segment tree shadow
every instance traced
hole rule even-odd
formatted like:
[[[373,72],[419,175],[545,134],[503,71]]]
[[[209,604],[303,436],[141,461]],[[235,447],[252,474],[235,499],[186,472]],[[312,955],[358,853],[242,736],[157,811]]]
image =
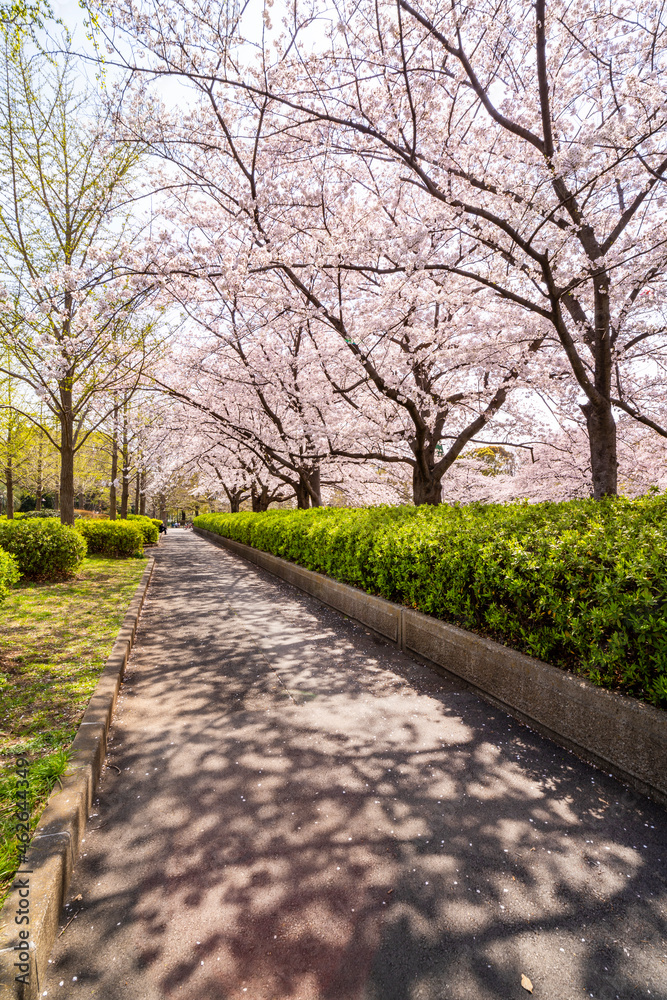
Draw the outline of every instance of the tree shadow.
[[[521,973],[532,979],[536,995],[564,1000],[590,994],[597,998],[665,997],[664,931],[660,908],[666,900],[664,811],[472,695],[297,592],[195,537],[185,535],[162,550],[124,688],[109,755],[121,773],[107,769],[70,894],[83,894],[80,911],[57,945],[48,990],[72,976],[107,999],[185,996],[199,1000],[395,1000],[522,997]]]

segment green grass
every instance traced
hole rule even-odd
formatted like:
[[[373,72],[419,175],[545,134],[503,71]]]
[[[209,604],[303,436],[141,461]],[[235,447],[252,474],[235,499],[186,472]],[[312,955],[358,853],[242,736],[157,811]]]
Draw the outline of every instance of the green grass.
[[[89,557],[76,578],[66,582],[18,585],[0,607],[0,902],[5,895],[19,857],[14,835],[14,809],[15,797],[14,758],[20,752],[30,759],[31,830],[35,828],[50,791],[67,766],[68,750],[86,706],[114,642],[145,565],[145,559],[124,560]]]

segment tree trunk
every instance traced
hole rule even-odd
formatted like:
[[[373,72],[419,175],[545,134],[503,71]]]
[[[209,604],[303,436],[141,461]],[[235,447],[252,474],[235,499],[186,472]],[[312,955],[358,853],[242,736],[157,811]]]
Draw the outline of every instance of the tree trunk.
[[[308,481],[311,491],[310,496],[312,507],[318,507],[322,506],[321,492],[320,471],[319,466],[315,466],[310,473],[308,477]]]
[[[318,465],[308,470],[301,470],[299,478],[299,485],[295,489],[297,501],[297,505],[299,509],[307,509],[311,506],[316,507],[322,506],[320,478],[320,470]]]
[[[140,475],[139,510],[139,514],[145,515],[146,510],[145,479],[145,471],[142,471]]]
[[[251,490],[252,504],[252,510],[257,513],[267,511],[271,502],[271,498],[268,486],[263,483],[259,492],[254,484]]]
[[[417,462],[413,468],[413,501],[416,506],[423,505],[431,505],[435,506],[441,503],[442,483],[442,473],[435,473],[433,469],[429,466],[424,470]]]
[[[268,510],[270,502],[269,487],[263,484],[261,489],[259,492],[255,491],[253,492],[252,501],[252,508],[254,512],[264,512]]]
[[[125,465],[125,461],[123,458],[123,463],[121,487],[121,494],[120,517],[122,519],[126,519],[128,511],[129,487],[129,479],[127,475],[127,470]]]
[[[75,499],[74,486],[74,425],[71,406],[71,392],[67,390],[61,390],[61,400],[62,408],[60,414],[61,435],[60,442],[60,456],[61,460],[60,477],[60,518],[62,524],[74,525],[74,503]]]
[[[238,513],[240,509],[240,494],[234,493],[229,493],[230,513]]]
[[[301,475],[299,483],[295,488],[298,509],[308,509],[310,505],[310,495],[304,481],[303,477]]]
[[[128,511],[129,491],[129,478],[127,469],[124,465],[122,476],[122,481],[121,504],[120,515],[121,519],[126,519]]]
[[[167,528],[167,519],[166,498],[163,494],[159,498],[159,517],[162,521],[166,531]]]
[[[40,430],[39,435],[38,457],[37,464],[37,477],[35,510],[39,512],[42,508],[43,478],[43,438]]]
[[[136,515],[139,514],[140,490],[140,474],[137,470],[135,478],[135,496],[133,508],[132,512]]]
[[[74,451],[69,443],[61,441],[60,498],[60,518],[62,524],[74,525],[74,505],[75,501],[74,492]]]
[[[13,467],[11,454],[8,454],[5,473],[7,504],[6,515],[8,519],[14,519],[14,504],[13,481]]]
[[[111,520],[115,520],[117,516],[117,492],[115,484],[117,479],[118,463],[117,421],[117,409],[114,409],[114,416],[111,461],[111,481],[109,489],[109,516]]]
[[[594,358],[594,383],[599,402],[589,399],[581,408],[586,419],[590,451],[594,499],[599,500],[607,496],[617,496],[617,436],[610,398],[614,366],[612,344],[609,287],[609,276],[605,271],[601,271],[593,278],[595,313],[595,334],[592,346]]]
[[[128,511],[129,489],[129,452],[128,433],[127,410],[127,402],[125,402],[123,408],[123,432],[122,455],[122,479],[121,508],[120,515],[121,519],[126,519]]]
[[[604,497],[617,495],[617,435],[616,426],[613,416],[611,404],[606,402],[600,407],[596,407],[589,401],[581,407],[586,418],[590,449],[594,499],[598,500]]]

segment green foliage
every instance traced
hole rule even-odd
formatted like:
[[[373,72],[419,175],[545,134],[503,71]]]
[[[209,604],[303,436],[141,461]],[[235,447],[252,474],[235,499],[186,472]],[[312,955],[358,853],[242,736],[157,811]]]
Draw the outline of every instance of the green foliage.
[[[116,558],[131,558],[143,555],[143,545],[144,537],[141,527],[126,520],[88,519],[76,521],[76,529],[86,540],[89,552]]]
[[[159,539],[159,529],[158,525],[162,523],[146,516],[133,514],[127,514],[127,520],[130,520],[138,526],[142,532],[144,544],[157,544]]]
[[[59,519],[60,515],[58,511],[51,509],[43,509],[38,511],[34,510],[25,512],[14,512],[14,519],[54,519],[52,518]]]
[[[516,460],[512,452],[500,445],[486,445],[465,452],[461,457],[466,458],[475,458],[483,463],[485,467],[481,471],[482,475],[495,477],[500,474],[515,474]]]
[[[108,657],[144,569],[144,560],[112,560],[96,556],[85,559],[83,568],[74,579],[55,583],[33,583],[12,589],[3,606],[0,633],[0,904],[18,864],[13,813],[15,800],[14,761],[17,754],[27,755],[30,761],[31,829],[35,826],[54,780],[61,774],[81,718]]]
[[[158,529],[158,538],[160,529],[165,523],[159,518],[148,518],[153,525]],[[142,517],[145,515],[139,515]]]
[[[27,2],[0,3],[0,24],[3,30],[9,34],[11,30],[18,33],[29,31],[32,35],[35,28],[43,29],[45,21],[53,19],[54,15],[51,4],[42,0],[35,3]],[[59,19],[57,23],[61,23]]]
[[[42,507],[39,511],[36,508],[37,499],[34,494],[24,492],[21,497],[20,507],[15,512],[15,517],[18,513],[22,516],[30,515],[33,516],[60,516],[53,508],[53,504],[51,498],[48,494],[43,495],[42,500]]]
[[[598,684],[667,708],[667,495],[635,499],[580,500],[560,503],[418,507],[385,507],[351,510],[329,508],[306,511],[199,515],[195,525],[267,551],[334,578],[470,630],[482,632],[520,650],[585,677]]]
[[[0,546],[15,557],[21,575],[28,579],[43,581],[65,579],[74,575],[80,568],[86,553],[86,544],[75,529],[52,519],[14,519],[0,518]]]
[[[19,844],[14,834],[16,825],[17,779],[15,769],[0,770],[0,902],[5,893],[10,878],[19,866]],[[53,787],[64,776],[72,751],[60,749],[32,761],[28,766],[29,776],[28,780],[26,810],[29,814],[29,824],[31,836],[34,831],[44,806]],[[13,751],[18,754],[18,748]]]
[[[6,597],[11,587],[18,582],[20,575],[18,564],[14,556],[0,548],[0,601]]]
[[[17,513],[34,512],[36,505],[36,499],[34,495],[28,493],[24,493],[21,498],[21,501]]]

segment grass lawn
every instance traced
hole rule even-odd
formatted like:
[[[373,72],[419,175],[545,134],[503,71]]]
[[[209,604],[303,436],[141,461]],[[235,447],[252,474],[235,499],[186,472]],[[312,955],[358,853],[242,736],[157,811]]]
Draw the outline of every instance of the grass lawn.
[[[0,607],[0,902],[5,895],[17,865],[18,854],[14,836],[14,758],[20,752],[30,759],[31,829],[35,827],[52,786],[67,766],[68,750],[86,706],[102,670],[146,564],[146,559],[118,560],[92,556],[87,558],[77,578],[63,583],[23,584],[14,589]]]

